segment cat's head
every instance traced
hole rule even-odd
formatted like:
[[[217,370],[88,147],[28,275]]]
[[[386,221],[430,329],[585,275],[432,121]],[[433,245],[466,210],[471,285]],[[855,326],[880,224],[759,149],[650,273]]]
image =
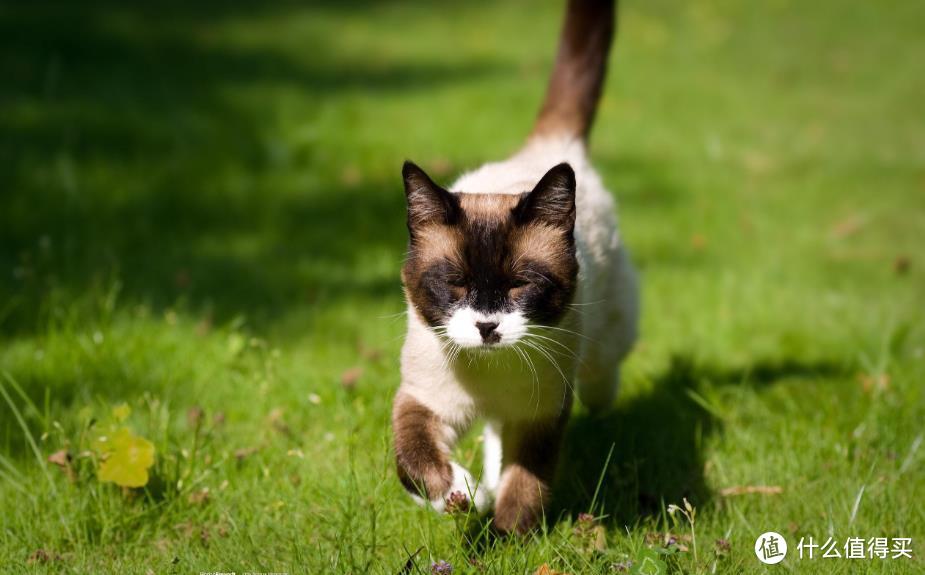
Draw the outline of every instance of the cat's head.
[[[416,165],[406,161],[403,172],[408,208],[409,254],[401,272],[407,299],[430,327],[459,346],[492,348],[516,343],[526,332],[529,325],[555,325],[566,312],[574,293],[578,268],[574,241],[576,175],[568,164],[560,164],[550,169],[532,189],[519,194],[473,194],[449,192],[436,184]]]

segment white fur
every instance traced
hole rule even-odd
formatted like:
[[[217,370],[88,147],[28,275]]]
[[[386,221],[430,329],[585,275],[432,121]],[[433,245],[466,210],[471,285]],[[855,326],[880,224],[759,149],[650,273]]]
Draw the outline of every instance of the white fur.
[[[447,336],[458,345],[462,347],[476,347],[482,345],[482,338],[476,326],[476,322],[487,321],[483,314],[477,312],[470,307],[464,307],[455,311],[447,323]]]
[[[409,308],[408,331],[402,353],[402,390],[421,402],[461,434],[476,416],[488,417],[502,427],[505,423],[554,417],[562,410],[568,385],[575,382],[579,398],[589,407],[596,410],[608,408],[615,397],[619,364],[632,347],[637,333],[638,298],[636,276],[617,230],[614,200],[588,161],[584,145],[579,139],[535,139],[509,160],[485,165],[460,177],[450,189],[458,192],[519,194],[531,190],[545,173],[558,163],[568,162],[575,171],[577,184],[575,237],[580,272],[573,306],[555,330],[544,330],[528,324],[522,316],[510,314],[491,319],[498,322],[504,344],[496,351],[483,352],[475,321],[485,321],[469,308],[456,311],[446,329],[450,341],[463,348],[451,365],[450,346],[423,322],[413,308]],[[500,441],[495,430],[487,428],[485,442],[486,458],[484,481],[494,490],[500,470]],[[544,345],[547,356],[525,344],[531,341]]]
[[[433,500],[427,500],[417,495],[411,494],[412,499],[420,506],[428,506],[437,512],[442,513],[445,509],[447,496],[455,492],[459,492],[465,495],[474,505],[477,512],[482,513],[488,510],[493,500],[493,495],[486,487],[478,483],[467,470],[455,462],[450,462],[453,472],[453,481],[450,489],[446,496],[437,498]]]
[[[527,321],[523,314],[519,311],[486,314],[475,310],[468,306],[455,310],[447,324],[447,336],[457,345],[464,348],[479,347],[484,343],[476,323],[485,322],[496,322],[499,326],[494,330],[501,338],[497,345],[510,345],[517,342],[526,330]]]

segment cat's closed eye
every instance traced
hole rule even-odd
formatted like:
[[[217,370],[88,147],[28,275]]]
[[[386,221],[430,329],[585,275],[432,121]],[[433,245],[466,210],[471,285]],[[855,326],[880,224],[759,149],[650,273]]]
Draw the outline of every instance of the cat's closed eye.
[[[454,287],[461,288],[466,287],[467,283],[466,278],[462,276],[457,276],[449,276],[446,280],[449,285]]]
[[[510,289],[516,289],[523,288],[530,285],[531,281],[525,278],[519,277],[513,279],[510,283]]]

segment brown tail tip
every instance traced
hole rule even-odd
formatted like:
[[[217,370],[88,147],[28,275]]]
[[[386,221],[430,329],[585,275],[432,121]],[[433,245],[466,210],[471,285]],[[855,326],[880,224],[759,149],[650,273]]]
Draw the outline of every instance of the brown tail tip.
[[[605,78],[609,51],[615,27],[616,0],[569,0],[565,21],[562,31],[557,56],[545,99],[531,136],[569,136],[587,139],[593,120]]]

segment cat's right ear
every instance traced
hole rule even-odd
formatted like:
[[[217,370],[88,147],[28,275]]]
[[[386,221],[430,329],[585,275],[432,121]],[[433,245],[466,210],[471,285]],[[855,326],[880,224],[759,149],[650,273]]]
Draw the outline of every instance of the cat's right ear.
[[[439,186],[419,167],[410,161],[405,161],[402,171],[407,202],[408,216],[408,227],[413,239],[416,230],[424,225],[434,223],[448,225],[454,225],[458,220],[461,211],[459,198],[455,195]]]
[[[561,227],[570,231],[574,228],[576,213],[576,180],[574,171],[568,163],[562,163],[553,167],[544,175],[531,192],[522,196],[521,200],[514,210],[514,215],[520,223],[527,223],[537,221],[552,225]]]

